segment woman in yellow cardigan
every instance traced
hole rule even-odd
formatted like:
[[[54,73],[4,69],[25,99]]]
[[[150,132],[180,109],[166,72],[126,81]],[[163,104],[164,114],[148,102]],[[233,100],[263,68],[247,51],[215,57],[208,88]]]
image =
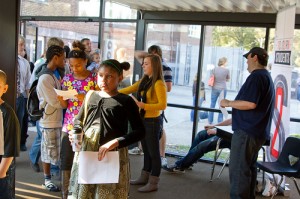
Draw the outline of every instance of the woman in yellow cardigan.
[[[140,114],[143,119],[146,130],[145,138],[141,141],[144,154],[144,165],[142,169],[141,174],[139,178],[130,182],[133,185],[145,185],[137,190],[143,192],[147,192],[156,191],[158,187],[159,178],[161,170],[161,162],[159,150],[159,141],[161,129],[162,127],[159,122],[161,113],[167,106],[167,95],[166,86],[163,78],[161,61],[160,57],[153,55],[147,55],[144,59],[143,65],[142,65],[144,73],[143,78],[131,86],[123,89],[119,90],[120,93],[128,94],[137,92],[137,99],[133,97],[136,103],[140,109]]]

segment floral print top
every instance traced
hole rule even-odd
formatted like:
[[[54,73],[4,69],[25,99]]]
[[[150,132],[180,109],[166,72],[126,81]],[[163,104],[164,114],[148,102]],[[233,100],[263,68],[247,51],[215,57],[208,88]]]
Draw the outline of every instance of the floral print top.
[[[96,74],[91,72],[89,76],[86,79],[82,80],[78,80],[74,78],[73,74],[69,74],[65,75],[61,83],[62,87],[62,90],[70,90],[75,89],[78,93],[79,94],[85,94],[90,90],[95,90],[97,86],[97,78],[96,80],[97,75]],[[64,119],[62,131],[67,133],[71,130],[73,129],[73,125],[75,116],[77,115],[81,107],[82,103],[82,102],[76,99],[68,99],[68,106],[66,112],[64,116]]]

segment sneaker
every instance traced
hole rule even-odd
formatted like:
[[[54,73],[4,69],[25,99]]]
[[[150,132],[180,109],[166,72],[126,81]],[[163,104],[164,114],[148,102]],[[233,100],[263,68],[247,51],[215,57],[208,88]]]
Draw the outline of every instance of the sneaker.
[[[167,166],[168,162],[167,164],[167,158],[163,157],[161,157],[161,163],[162,167],[165,166]]]
[[[21,144],[20,146],[20,150],[23,151],[27,151],[27,148],[25,144]]]
[[[129,154],[134,155],[143,155],[144,154],[140,148],[136,147],[134,148],[133,148],[129,150],[128,151]]]
[[[269,179],[266,179],[266,182],[264,191],[262,193],[263,196],[269,197],[273,195],[276,189],[276,188],[271,182]]]
[[[51,181],[47,181],[46,183],[42,185],[44,188],[51,192],[59,192],[60,190],[60,188]]]
[[[181,168],[174,164],[175,165],[167,166],[169,165],[164,165],[162,168],[167,171],[173,173],[185,173],[185,170],[182,168]]]
[[[192,170],[193,169],[193,165],[189,166],[186,170]]]
[[[32,169],[36,172],[40,172],[40,168],[38,163],[33,164],[30,160],[30,165]]]

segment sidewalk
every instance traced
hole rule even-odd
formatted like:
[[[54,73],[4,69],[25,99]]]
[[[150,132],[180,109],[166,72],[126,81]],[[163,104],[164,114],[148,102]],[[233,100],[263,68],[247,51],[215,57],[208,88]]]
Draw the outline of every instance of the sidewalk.
[[[201,197],[201,199],[229,199],[229,181],[228,168],[226,167],[223,172],[220,179],[214,180],[213,182],[209,182],[211,169],[212,164],[200,162],[195,164],[192,170],[185,171],[185,174],[173,174],[162,170],[160,178],[159,189],[157,192],[145,193],[141,193],[136,190],[141,186],[130,186],[130,199],[189,199]],[[21,153],[19,158],[17,158],[16,171],[16,199],[48,199],[61,198],[60,192],[49,192],[42,187],[44,177],[42,172],[36,173],[32,170],[29,164],[29,160],[28,151]],[[139,176],[143,163],[143,156],[139,155],[130,155],[131,174],[131,178],[135,179]],[[291,180],[287,179],[287,183],[290,183],[289,187],[291,190],[289,199],[294,199],[299,198],[299,196],[294,185]],[[27,145],[29,151],[32,142],[36,134],[35,127],[30,127],[29,132],[29,136]],[[168,157],[168,161],[170,164],[174,163],[177,159]],[[216,176],[222,166],[216,166],[215,175]],[[276,199],[288,199],[288,197],[276,196]],[[261,199],[267,198],[258,194],[256,198]],[[57,179],[53,181],[59,185],[59,181]]]
[[[44,176],[42,171],[41,172],[38,173],[34,172],[30,166],[28,153],[31,147],[31,145],[36,135],[36,127],[29,127],[28,132],[29,137],[27,139],[27,151],[23,152],[20,152],[20,157],[17,158],[16,163],[16,198],[19,199],[23,198],[26,199],[35,199],[39,198],[46,199],[61,198],[61,196],[60,192],[50,192],[42,187],[42,185],[44,181]],[[53,180],[57,185],[60,185],[60,180],[59,182],[56,176]],[[42,165],[40,161],[40,165],[41,171],[42,169]]]

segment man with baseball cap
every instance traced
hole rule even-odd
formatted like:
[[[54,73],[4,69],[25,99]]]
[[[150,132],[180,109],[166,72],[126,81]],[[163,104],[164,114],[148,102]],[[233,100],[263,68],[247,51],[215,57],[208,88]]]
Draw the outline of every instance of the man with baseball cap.
[[[249,75],[236,97],[235,100],[222,99],[220,103],[221,107],[232,107],[232,129],[234,132],[231,143],[230,162],[229,166],[230,184],[230,199],[236,199],[255,198],[255,189],[257,172],[256,163],[258,152],[264,143],[268,140],[270,140],[270,129],[274,106],[274,84],[269,72],[266,69],[268,61],[268,56],[267,51],[259,47],[254,47],[247,53],[243,55],[247,60]]]

